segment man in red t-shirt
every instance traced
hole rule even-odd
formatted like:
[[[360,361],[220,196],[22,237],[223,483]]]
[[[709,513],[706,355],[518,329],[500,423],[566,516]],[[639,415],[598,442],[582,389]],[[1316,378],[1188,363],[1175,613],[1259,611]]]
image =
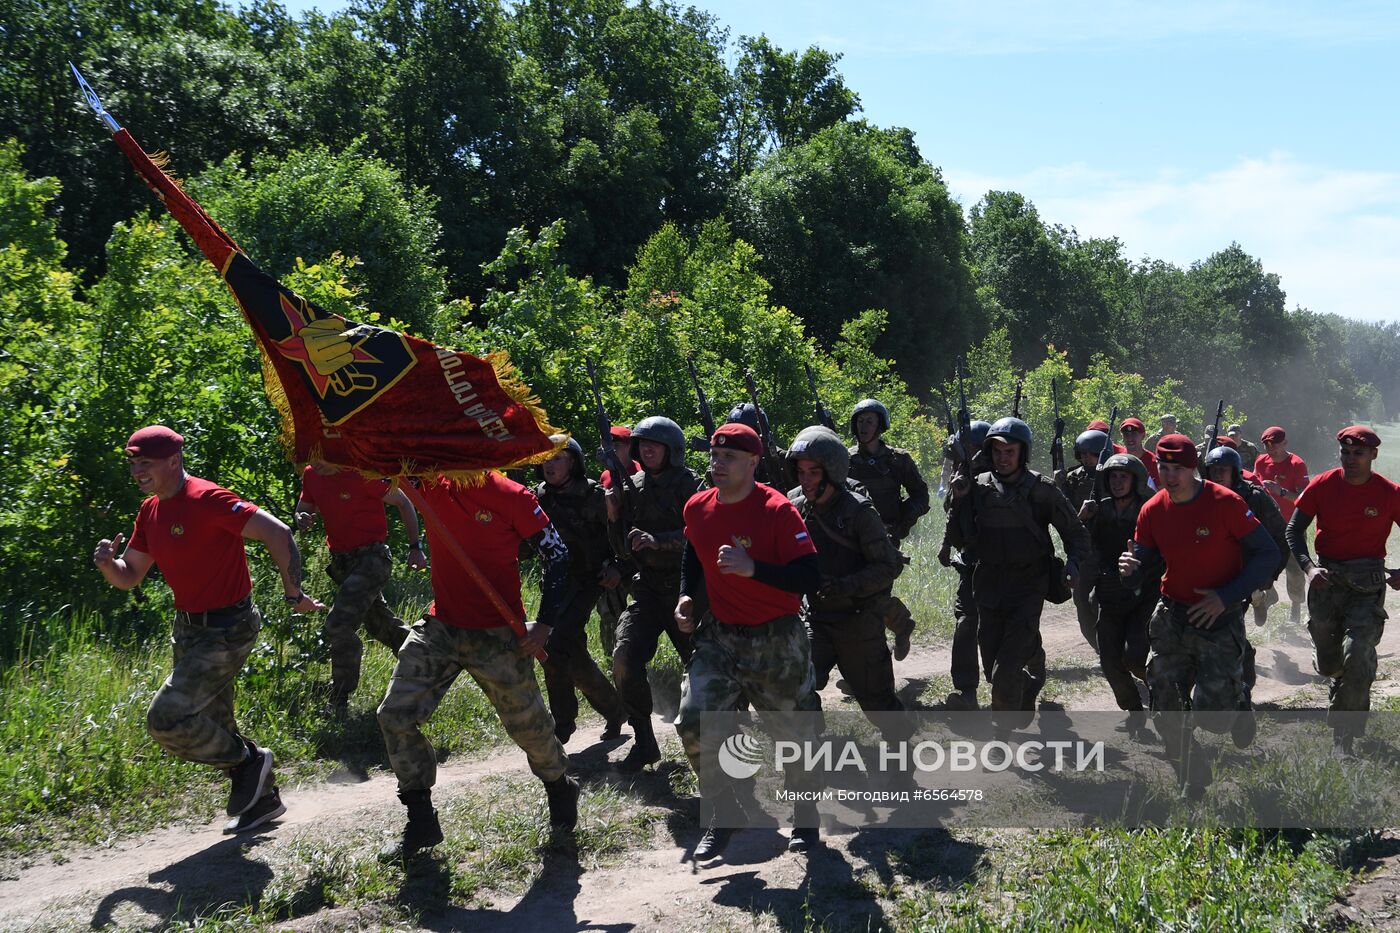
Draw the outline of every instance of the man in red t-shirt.
[[[1119,571],[1130,589],[1139,585],[1145,574],[1165,565],[1160,587],[1162,599],[1149,623],[1150,653],[1147,670],[1153,711],[1239,711],[1248,699],[1245,677],[1247,646],[1243,617],[1243,602],[1275,572],[1280,557],[1276,544],[1237,493],[1198,477],[1198,451],[1189,437],[1179,434],[1163,436],[1156,447],[1163,487],[1140,509],[1131,549],[1119,557]],[[1169,755],[1190,795],[1199,796],[1210,780],[1194,739],[1164,717],[1158,721]],[[1240,713],[1231,722],[1237,744],[1246,745],[1253,739],[1252,716]]]
[[[754,479],[763,444],[752,427],[735,422],[720,426],[711,438],[710,467],[715,486],[692,495],[684,509],[686,546],[675,619],[683,632],[694,632],[694,650],[686,672],[676,726],[699,782],[701,795],[711,800],[734,791],[717,773],[719,743],[701,730],[702,713],[736,710],[742,698],[758,712],[820,711],[808,638],[798,614],[803,593],[816,593],[822,581],[816,548],[799,513],[783,493]],[[789,851],[807,852],[818,837],[815,803],[798,804]],[[712,822],[693,853],[696,862],[719,856],[734,832]],[[710,609],[697,619],[696,598],[703,588],[708,595]]]
[[[578,782],[567,774],[568,760],[536,680],[531,658],[548,640],[553,627],[561,622],[568,572],[568,550],[531,490],[498,473],[488,472],[478,484],[462,484],[444,478],[425,484],[421,492],[431,549],[439,556],[430,569],[434,600],[401,646],[389,688],[376,714],[409,818],[401,839],[380,853],[385,860],[404,861],[444,839],[431,799],[437,762],[432,744],[421,731],[459,674],[466,669],[492,704],[511,739],[526,753],[531,770],[545,785],[552,827],[572,831],[577,821]],[[496,590],[515,619],[526,619],[521,593],[519,557],[521,542],[528,542],[542,562],[541,601],[536,621],[526,621],[527,639],[518,643],[508,621],[455,557],[443,558],[452,551],[444,535],[449,535]]]
[[[273,755],[239,733],[234,714],[234,682],[256,641],[262,619],[252,599],[243,539],[262,541],[277,564],[292,612],[312,612],[326,607],[301,591],[301,559],[289,528],[276,518],[209,481],[189,475],[183,465],[183,436],[158,424],[135,431],[125,446],[131,476],[148,497],[140,507],[129,544],[119,557],[123,535],[98,542],[93,561],[108,582],[124,591],[140,585],[153,565],[157,566],[173,592],[176,611],[173,627],[174,667],[146,712],[148,733],[167,751],[180,758],[225,770],[231,781],[226,832],[241,832],[267,823],[285,812],[272,775]]]
[[[1133,416],[1124,420],[1120,427],[1125,452],[1138,458],[1147,470],[1153,489],[1159,488],[1161,484],[1157,469],[1157,459],[1154,453],[1144,446],[1145,426],[1141,420]]]
[[[1400,571],[1387,572],[1384,563],[1387,540],[1393,526],[1400,523],[1400,487],[1372,470],[1381,440],[1372,429],[1357,425],[1338,432],[1340,467],[1328,470],[1311,481],[1300,496],[1286,530],[1289,547],[1308,579],[1309,630],[1315,646],[1315,665],[1318,673],[1333,680],[1328,709],[1337,713],[1364,712],[1370,709],[1370,692],[1377,668],[1377,647],[1387,616],[1384,608],[1385,586],[1400,590]],[[1365,716],[1334,716],[1334,749],[1340,757],[1350,757],[1354,737],[1364,731]],[[1317,518],[1316,563],[1308,553],[1307,528]]]
[[[1266,452],[1258,456],[1252,466],[1257,482],[1262,485],[1274,499],[1285,521],[1292,517],[1297,499],[1309,483],[1308,470],[1304,460],[1287,450],[1287,440],[1284,428],[1272,425],[1263,432],[1261,439]],[[1286,588],[1291,604],[1291,621],[1299,623],[1306,592],[1306,578],[1296,559],[1290,555],[1285,572]]]
[[[365,479],[358,472],[317,461],[303,469],[302,491],[294,513],[298,529],[308,530],[319,514],[324,520],[330,559],[327,573],[339,587],[323,629],[331,656],[330,700],[334,709],[342,713],[359,683],[363,645],[357,633],[362,623],[372,637],[396,653],[409,631],[403,621],[394,616],[381,593],[393,570],[384,505],[391,504],[398,510],[408,535],[407,563],[415,570],[427,569],[427,560],[421,548],[417,515],[406,495],[385,479]]]

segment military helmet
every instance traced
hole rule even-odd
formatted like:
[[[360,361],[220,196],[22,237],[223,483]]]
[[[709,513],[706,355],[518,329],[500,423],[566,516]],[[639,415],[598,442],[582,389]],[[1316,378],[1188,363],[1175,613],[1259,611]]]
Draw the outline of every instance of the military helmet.
[[[998,438],[1005,441],[1020,442],[1024,448],[1024,455],[1021,462],[1021,466],[1027,466],[1030,460],[1032,445],[1032,433],[1030,428],[1023,420],[1013,417],[1004,417],[992,424],[986,435],[986,442]]]
[[[684,432],[676,422],[663,416],[650,416],[638,423],[632,430],[632,439],[647,440],[666,445],[670,451],[669,462],[671,466],[684,466],[685,462],[684,456],[686,443]]]
[[[1107,432],[1097,430],[1087,430],[1076,437],[1073,447],[1076,457],[1082,453],[1091,452],[1101,455],[1109,439]]]
[[[581,446],[578,441],[571,437],[563,434],[555,434],[550,436],[550,440],[556,445],[556,454],[562,452],[568,454],[571,462],[570,475],[572,479],[580,479],[586,477],[586,472],[584,454]],[[537,478],[543,481],[543,465],[541,464],[536,467]]]
[[[827,481],[840,487],[845,484],[849,470],[849,453],[847,447],[834,432],[824,426],[816,425],[802,429],[787,450],[786,457],[789,462],[805,459],[818,462],[825,472]]]
[[[759,415],[762,411],[761,408],[756,409],[752,402],[746,402],[734,407],[726,418],[726,423],[739,423],[749,426],[757,432],[759,428]]]
[[[857,435],[856,422],[859,416],[866,412],[876,412],[878,419],[878,426],[881,433],[888,431],[891,423],[889,412],[884,404],[873,398],[866,398],[857,403],[849,420],[850,433],[853,437]]]
[[[1149,475],[1146,467],[1140,459],[1130,454],[1124,453],[1114,453],[1102,464],[1097,468],[1104,471],[1122,470],[1131,474],[1134,479],[1134,490],[1139,497],[1145,499],[1151,496],[1152,492],[1149,485]]]
[[[1229,466],[1233,469],[1236,483],[1242,477],[1243,461],[1237,450],[1227,445],[1221,445],[1213,448],[1205,457],[1203,463],[1204,473],[1208,477],[1211,466],[1223,463]]]
[[[985,442],[987,433],[991,426],[988,422],[979,420],[969,422],[969,442],[980,449]],[[957,456],[961,456],[961,431],[960,429],[950,436],[952,447]]]

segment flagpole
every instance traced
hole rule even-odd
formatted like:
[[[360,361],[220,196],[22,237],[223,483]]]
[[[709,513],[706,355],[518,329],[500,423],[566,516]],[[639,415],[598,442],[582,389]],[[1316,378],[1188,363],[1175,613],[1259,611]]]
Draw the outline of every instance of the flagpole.
[[[426,501],[421,492],[410,483],[405,482],[398,484],[428,523],[436,532],[453,556],[496,609],[507,621],[517,637],[523,641],[528,636],[524,622],[508,607],[503,598],[467,554],[461,545],[445,526],[435,511]],[[548,657],[542,646],[534,656],[543,662]]]

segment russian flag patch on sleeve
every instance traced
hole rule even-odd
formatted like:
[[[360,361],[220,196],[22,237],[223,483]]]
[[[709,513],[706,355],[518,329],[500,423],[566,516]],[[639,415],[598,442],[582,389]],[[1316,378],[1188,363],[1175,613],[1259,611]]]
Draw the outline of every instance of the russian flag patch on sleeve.
[[[804,530],[805,531],[795,534],[795,540],[800,541],[808,540],[809,536],[808,532]]]

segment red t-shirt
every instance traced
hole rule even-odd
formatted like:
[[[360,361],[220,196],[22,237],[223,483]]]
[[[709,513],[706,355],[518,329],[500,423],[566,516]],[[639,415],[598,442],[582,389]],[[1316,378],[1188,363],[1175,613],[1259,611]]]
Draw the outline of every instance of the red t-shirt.
[[[1252,467],[1261,485],[1267,480],[1271,480],[1292,491],[1296,494],[1308,484],[1309,479],[1306,465],[1302,459],[1290,452],[1282,462],[1276,464],[1267,453],[1259,455]],[[1296,506],[1295,498],[1286,498],[1270,492],[1271,496],[1278,505],[1285,521],[1291,517]]]
[[[706,489],[692,496],[684,508],[685,535],[696,552],[703,567],[711,614],[721,622],[740,625],[758,625],[783,616],[799,613],[801,597],[747,577],[720,573],[715,566],[720,546],[741,543],[753,559],[781,565],[816,551],[801,515],[782,492],[759,483],[740,503],[719,503],[717,488]]]
[[[350,551],[368,544],[386,540],[388,531],[384,500],[392,485],[385,479],[366,480],[354,470],[341,470],[332,474],[319,474],[309,464],[303,471],[301,500],[318,508],[325,526],[327,545],[331,551],[340,552]]]
[[[599,484],[605,488],[611,488],[613,484],[611,473],[609,470],[604,470],[601,475]],[[630,475],[634,475],[643,469],[640,463],[636,461],[632,461],[632,472]]]
[[[169,499],[147,498],[138,510],[129,544],[131,549],[151,556],[173,592],[176,609],[196,613],[232,606],[250,593],[251,584],[241,532],[258,506],[207,480],[189,475],[180,491]]]
[[[424,486],[422,493],[428,507],[492,585],[518,619],[524,619],[518,557],[520,543],[548,527],[549,521],[532,491],[498,473],[490,472],[481,486],[454,485],[442,479]],[[436,524],[423,510],[433,560],[431,574],[434,601],[427,611],[449,626],[471,629],[497,628],[508,624],[447,547]]]
[[[1240,541],[1261,526],[1241,497],[1229,489],[1209,481],[1203,481],[1201,490],[1191,502],[1183,504],[1172,503],[1167,489],[1157,492],[1140,510],[1134,537],[1137,543],[1156,549],[1165,558],[1166,570],[1161,582],[1162,596],[1184,603],[1194,603],[1202,599],[1195,589],[1214,589],[1234,579],[1244,569]]]
[[[1367,558],[1385,558],[1386,545],[1393,523],[1400,523],[1400,486],[1374,472],[1365,484],[1350,485],[1344,479],[1342,469],[1338,467],[1327,471],[1312,480],[1297,501],[1297,508],[1317,521],[1316,552],[1320,556],[1339,561]]]

